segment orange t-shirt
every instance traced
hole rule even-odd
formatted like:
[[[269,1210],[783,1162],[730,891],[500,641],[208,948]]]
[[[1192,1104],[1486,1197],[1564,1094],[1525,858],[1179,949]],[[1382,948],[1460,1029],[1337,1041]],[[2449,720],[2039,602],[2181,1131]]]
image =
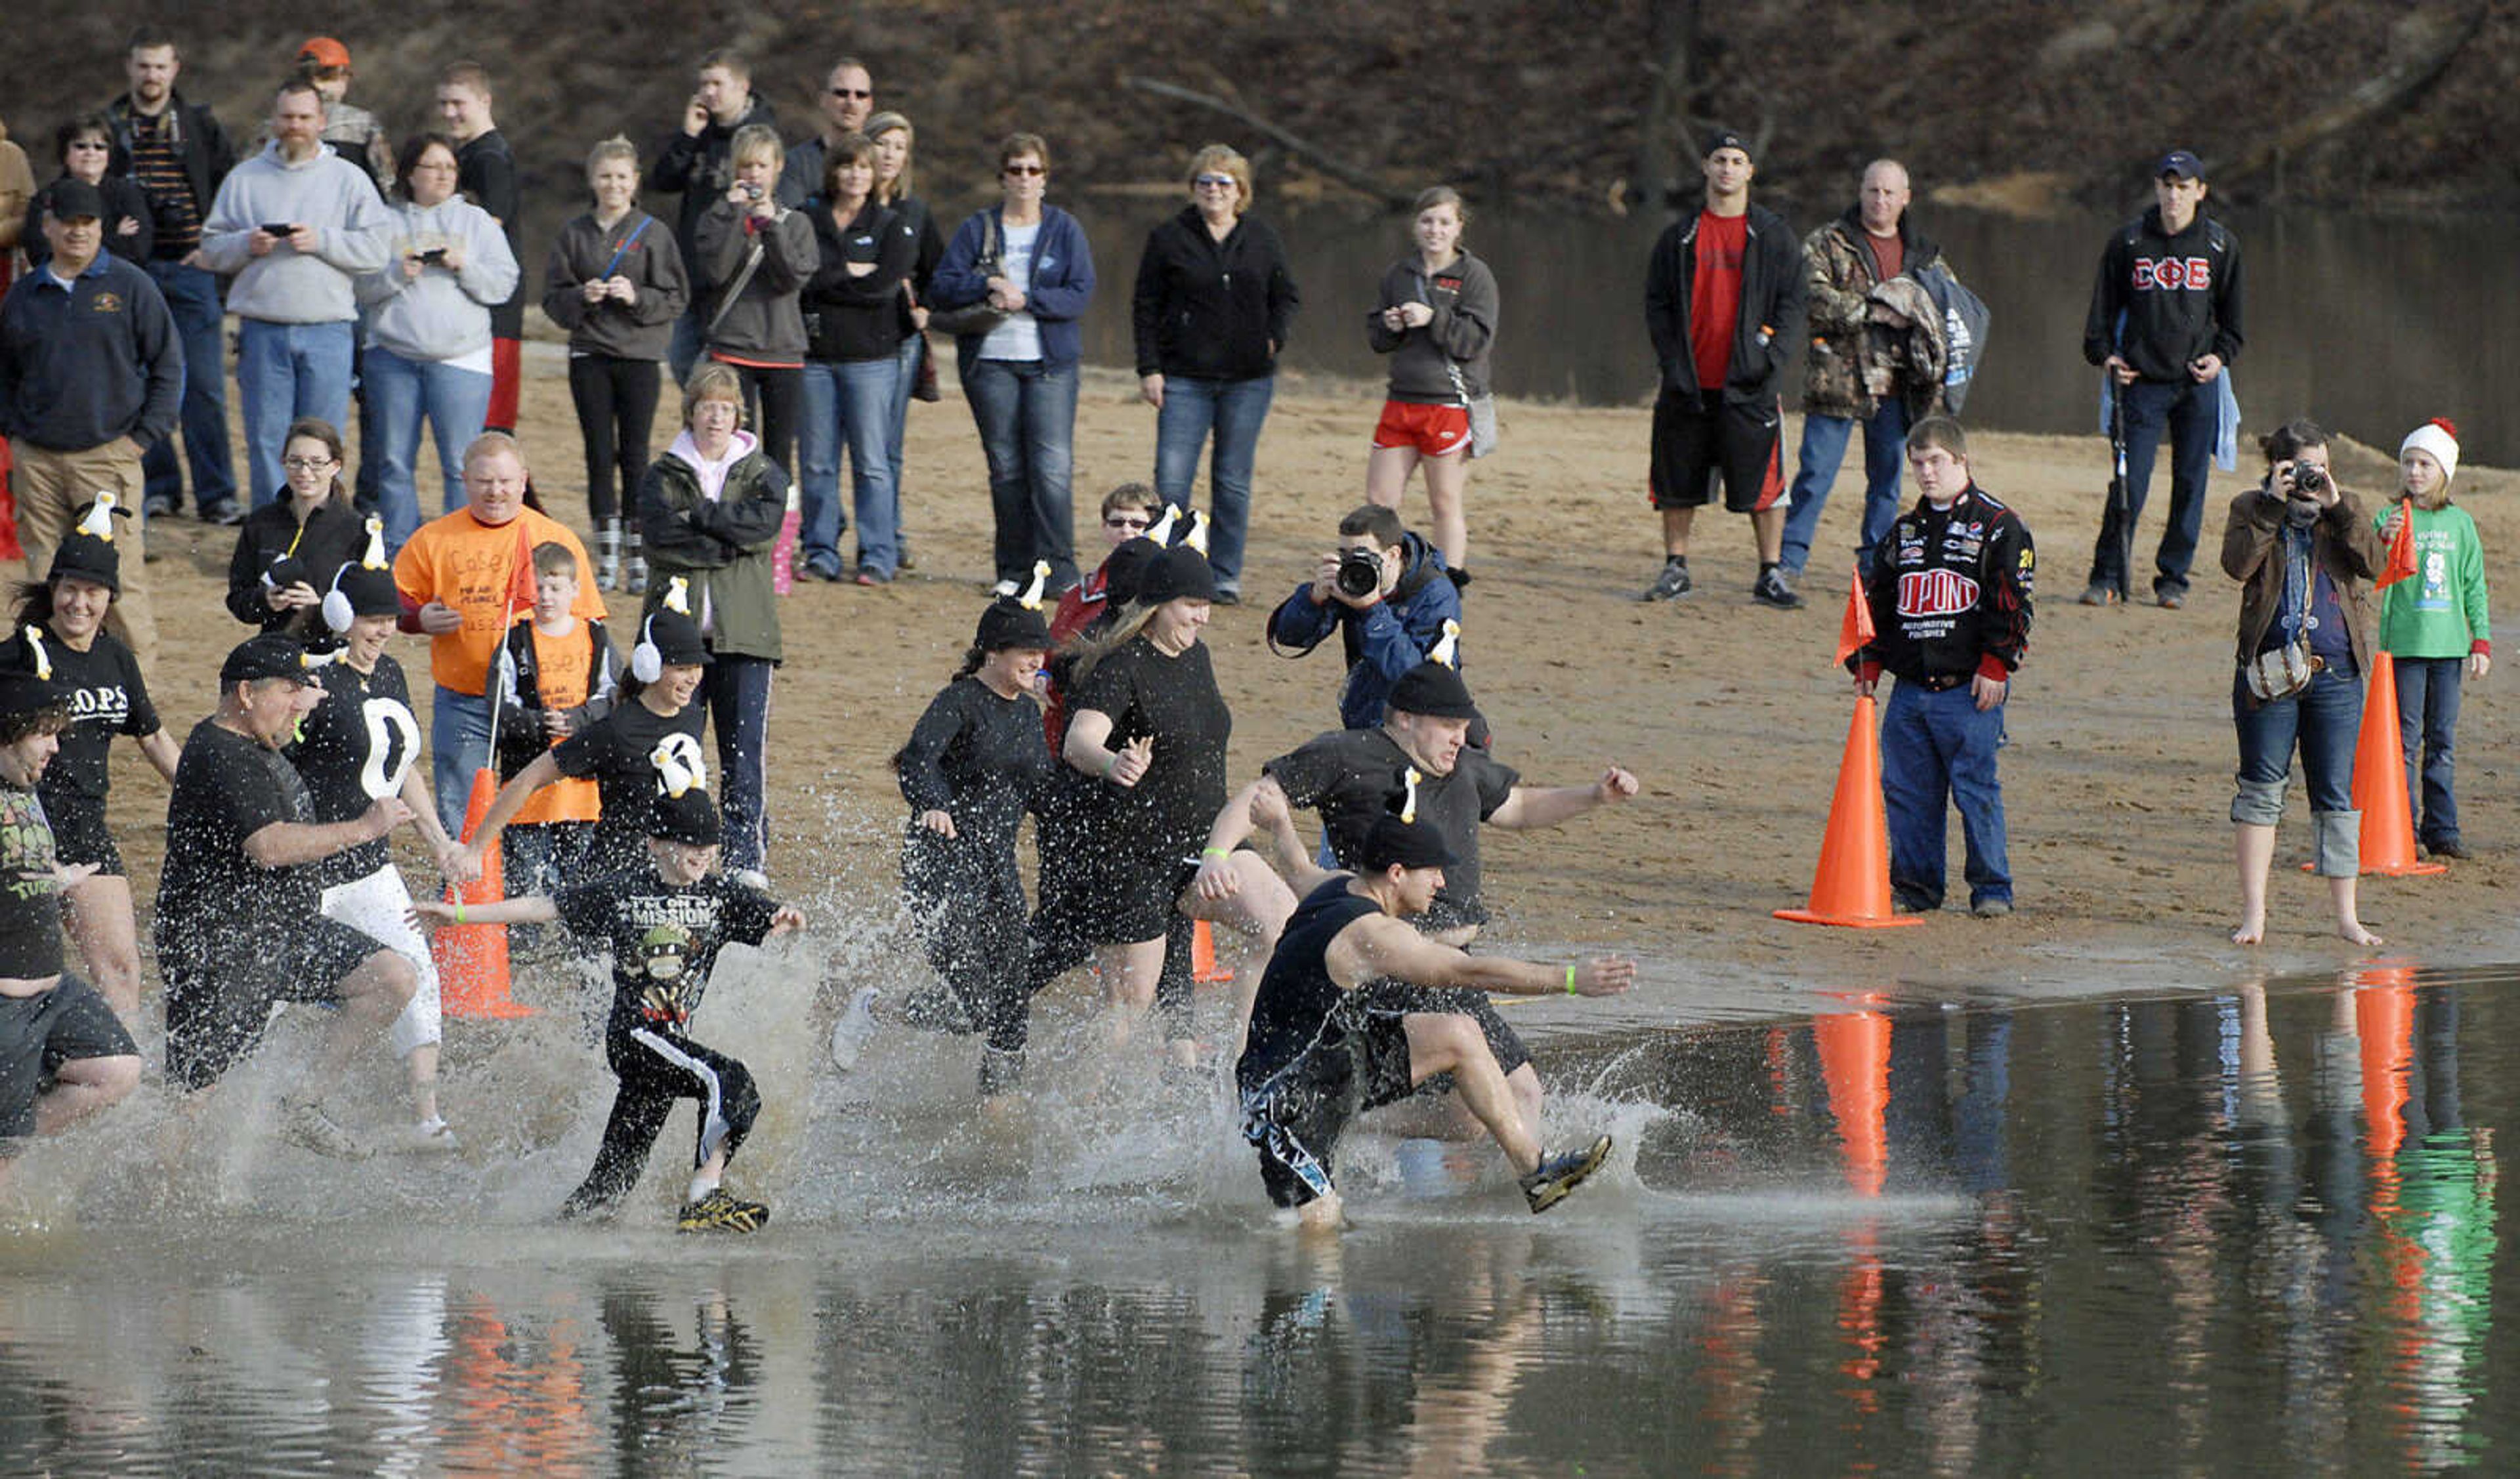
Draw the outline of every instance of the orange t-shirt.
[[[400,597],[415,607],[436,600],[464,613],[463,628],[431,639],[430,667],[434,683],[461,694],[482,695],[498,647],[514,617],[527,613],[526,606],[510,607],[509,597],[520,558],[528,562],[522,586],[530,595],[530,550],[543,542],[560,541],[570,551],[581,573],[593,567],[580,541],[567,527],[528,508],[505,525],[485,525],[466,508],[422,525],[398,554],[393,570]],[[602,619],[608,612],[593,580],[583,580],[572,613],[583,619]]]
[[[566,635],[555,638],[535,629],[532,635],[539,699],[545,711],[572,708],[587,702],[592,677],[592,647],[587,626],[581,621]],[[594,821],[600,817],[600,792],[593,780],[564,779],[535,790],[514,820],[521,825]]]

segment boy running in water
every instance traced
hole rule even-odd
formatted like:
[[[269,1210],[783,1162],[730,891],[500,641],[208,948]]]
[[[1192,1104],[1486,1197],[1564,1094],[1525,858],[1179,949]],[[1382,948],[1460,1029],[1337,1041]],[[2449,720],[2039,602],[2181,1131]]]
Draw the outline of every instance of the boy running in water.
[[[681,1232],[757,1232],[769,1219],[765,1204],[734,1198],[721,1185],[727,1163],[751,1128],[760,1106],[759,1093],[743,1063],[697,1044],[686,1035],[721,948],[732,940],[753,945],[803,925],[802,914],[716,872],[722,831],[718,808],[700,783],[698,746],[684,737],[669,737],[654,755],[660,784],[649,828],[652,869],[618,874],[559,891],[478,906],[427,902],[415,905],[414,916],[441,923],[559,922],[589,945],[609,945],[616,993],[606,1031],[607,1055],[620,1083],[593,1168],[560,1209],[564,1219],[607,1215],[633,1189],[676,1098],[693,1098],[701,1105],[695,1167],[677,1223]]]

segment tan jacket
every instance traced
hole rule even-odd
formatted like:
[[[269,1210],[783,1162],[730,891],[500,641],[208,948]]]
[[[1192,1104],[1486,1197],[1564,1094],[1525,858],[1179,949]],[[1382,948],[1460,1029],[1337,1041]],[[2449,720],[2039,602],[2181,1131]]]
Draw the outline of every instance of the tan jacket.
[[[2279,535],[2285,519],[2284,498],[2270,496],[2264,484],[2235,496],[2229,508],[2221,559],[2226,572],[2243,585],[2235,660],[2244,665],[2254,657],[2280,605],[2284,576]],[[2322,513],[2314,526],[2312,560],[2328,573],[2349,618],[2349,640],[2359,668],[2368,672],[2375,609],[2369,582],[2385,562],[2385,553],[2372,522],[2354,494],[2340,487],[2338,501]]]

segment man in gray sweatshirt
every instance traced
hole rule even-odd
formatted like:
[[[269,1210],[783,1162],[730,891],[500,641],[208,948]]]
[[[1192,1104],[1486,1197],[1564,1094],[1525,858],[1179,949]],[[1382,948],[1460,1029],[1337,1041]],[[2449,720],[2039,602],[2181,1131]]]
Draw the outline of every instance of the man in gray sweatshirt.
[[[241,320],[237,370],[253,503],[279,498],[285,486],[281,459],[287,427],[293,418],[313,416],[340,428],[347,418],[355,317],[354,275],[382,268],[388,260],[390,220],[366,171],[322,147],[323,104],[313,84],[299,77],[283,84],[275,94],[269,146],[227,175],[214,201],[194,264],[232,279],[227,305]]]

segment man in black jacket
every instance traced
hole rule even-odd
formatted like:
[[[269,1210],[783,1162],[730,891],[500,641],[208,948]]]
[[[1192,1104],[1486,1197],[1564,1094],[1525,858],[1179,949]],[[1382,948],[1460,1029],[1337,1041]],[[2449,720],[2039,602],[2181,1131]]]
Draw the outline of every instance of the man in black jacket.
[[[1649,481],[1653,505],[1660,511],[1667,560],[1642,600],[1663,601],[1685,596],[1692,588],[1687,561],[1688,534],[1696,507],[1712,499],[1714,476],[1722,473],[1728,511],[1751,515],[1762,568],[1751,595],[1762,604],[1787,608],[1802,605],[1778,570],[1789,499],[1780,468],[1778,381],[1805,323],[1804,260],[1799,243],[1782,217],[1747,199],[1754,166],[1746,142],[1736,133],[1718,131],[1705,153],[1706,201],[1699,214],[1668,227],[1654,249],[1645,288],[1645,314],[1662,379],[1654,412]]]
[[[701,215],[725,197],[733,181],[730,155],[734,133],[749,123],[777,127],[772,105],[750,93],[749,62],[732,51],[720,49],[704,56],[679,129],[660,144],[646,180],[647,190],[681,193],[675,236],[685,263],[699,261],[696,233]],[[677,322],[667,358],[676,382],[687,380],[701,350],[711,304],[706,294],[695,293],[691,305]]]
[[[2087,323],[2084,349],[2088,362],[2107,369],[2120,401],[2124,456],[2123,501],[2107,508],[2081,605],[2121,605],[2130,593],[2132,539],[2165,424],[2173,446],[2172,504],[2157,555],[2153,589],[2159,605],[2174,609],[2183,605],[2200,531],[2209,462],[2217,436],[2220,391],[2216,382],[2242,346],[2239,245],[2229,230],[2200,214],[2207,188],[2196,155],[2177,149],[2160,159],[2154,183],[2157,205],[2114,233],[2104,250]]]
[[[234,146],[206,105],[187,105],[174,87],[181,63],[171,35],[145,25],[129,37],[125,63],[129,91],[107,107],[116,148],[152,205],[154,240],[148,270],[175,320],[187,368],[180,421],[196,506],[204,521],[227,523],[241,519],[226,416],[222,300],[217,277],[183,260],[201,245],[202,229],[219,186],[235,163]],[[152,516],[180,509],[184,484],[172,437],[154,442],[144,459],[146,510]]]

